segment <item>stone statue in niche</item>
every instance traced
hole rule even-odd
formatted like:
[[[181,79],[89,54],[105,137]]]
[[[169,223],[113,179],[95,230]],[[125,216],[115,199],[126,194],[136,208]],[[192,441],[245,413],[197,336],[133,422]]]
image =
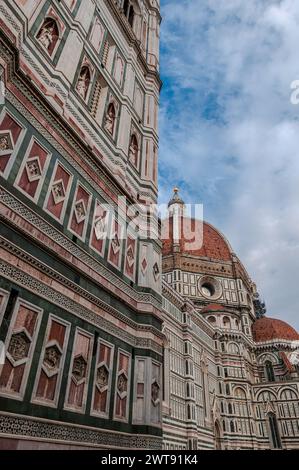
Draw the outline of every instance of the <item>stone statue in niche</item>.
[[[153,403],[156,405],[159,399],[159,395],[160,389],[159,385],[156,380],[154,382],[151,387],[151,394]]]
[[[50,19],[47,21],[45,21],[37,37],[38,40],[49,53],[54,48],[57,40],[57,27],[55,21]]]
[[[129,149],[129,159],[136,167],[138,160],[138,143],[135,135],[134,133],[131,137]]]
[[[109,103],[111,104],[108,107],[108,108],[105,119],[104,129],[112,135],[113,135],[114,131],[115,119],[115,109],[113,103]]]
[[[88,89],[89,88],[90,78],[90,73],[88,67],[83,67],[80,73],[77,84],[76,89],[80,96],[84,99],[86,98]]]

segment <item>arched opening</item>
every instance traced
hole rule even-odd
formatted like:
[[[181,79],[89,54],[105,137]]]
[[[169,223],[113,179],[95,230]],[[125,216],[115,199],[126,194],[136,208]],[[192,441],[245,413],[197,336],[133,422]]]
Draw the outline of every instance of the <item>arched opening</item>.
[[[107,109],[107,113],[106,114],[104,127],[106,131],[110,133],[113,137],[115,125],[116,115],[115,107],[113,103],[110,103]]]
[[[51,56],[53,52],[57,43],[59,36],[59,30],[56,21],[52,18],[47,17],[44,21],[37,35],[37,39],[42,46],[47,50]]]
[[[124,15],[127,17],[129,9],[129,0],[124,0],[123,7]]]
[[[223,324],[224,328],[228,328],[229,329],[231,325],[229,317],[225,316],[223,318]]]
[[[220,426],[218,422],[216,420],[215,425],[215,449],[217,450],[221,450],[221,435]]]
[[[238,387],[234,389],[234,395],[238,398],[246,399],[246,393],[243,388]]]
[[[133,28],[134,18],[135,14],[134,9],[135,8],[131,5],[129,9],[128,20],[129,23],[132,28]]]
[[[281,447],[281,442],[276,415],[273,413],[269,413],[268,416],[270,432],[270,434],[272,446],[275,449],[280,449]]]
[[[137,138],[135,134],[132,134],[131,136],[129,150],[129,159],[134,166],[137,167],[138,165],[138,155],[139,149],[138,142]]]
[[[228,351],[233,354],[239,354],[240,350],[239,352],[239,346],[235,343],[229,343],[228,347]]]
[[[230,430],[233,434],[235,431],[235,427],[233,419],[231,422],[230,420]]]
[[[81,69],[78,79],[76,89],[79,95],[85,100],[87,95],[91,79],[91,76],[90,71],[88,66],[83,66]]]
[[[212,316],[208,317],[208,322],[212,324],[214,327],[216,324],[216,318]]]
[[[270,382],[274,382],[275,380],[275,375],[273,365],[271,361],[269,360],[268,359],[265,363],[265,372],[266,380]]]

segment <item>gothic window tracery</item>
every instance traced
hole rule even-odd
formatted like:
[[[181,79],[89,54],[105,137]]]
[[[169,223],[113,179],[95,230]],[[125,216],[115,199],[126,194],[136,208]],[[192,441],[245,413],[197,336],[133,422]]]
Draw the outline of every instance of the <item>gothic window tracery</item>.
[[[276,381],[275,380],[275,375],[273,365],[271,361],[267,360],[265,363],[265,374],[267,381],[272,382]]]
[[[135,13],[134,7],[131,1],[127,0],[124,0],[123,5],[123,12],[129,23],[132,28],[133,28],[134,23]]]

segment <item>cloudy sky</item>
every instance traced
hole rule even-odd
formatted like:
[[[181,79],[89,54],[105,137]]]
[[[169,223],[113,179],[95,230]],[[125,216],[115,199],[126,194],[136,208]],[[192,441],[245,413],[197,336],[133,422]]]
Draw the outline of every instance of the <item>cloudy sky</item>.
[[[245,265],[267,303],[268,315],[285,319],[299,329],[299,105],[290,104],[291,83],[299,77],[299,1],[293,0],[161,0],[163,22],[161,32],[161,68],[164,85],[161,97],[160,136],[160,181],[161,203],[168,200],[173,186],[177,184],[186,203],[202,202],[204,206],[204,217],[224,233]]]

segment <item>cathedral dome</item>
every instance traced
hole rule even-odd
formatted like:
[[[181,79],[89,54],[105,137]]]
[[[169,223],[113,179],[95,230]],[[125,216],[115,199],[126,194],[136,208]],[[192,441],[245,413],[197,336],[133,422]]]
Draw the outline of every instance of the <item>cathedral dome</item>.
[[[253,337],[255,342],[264,342],[279,339],[294,341],[299,341],[299,335],[296,330],[284,321],[267,317],[263,317],[257,320],[256,320],[252,327]]]
[[[174,251],[193,256],[211,259],[218,261],[232,261],[232,251],[228,242],[222,234],[215,228],[206,222],[187,217],[182,215],[183,216],[179,216],[179,231],[178,236],[175,235],[174,230],[174,220],[173,216],[163,221],[162,228],[162,243],[163,241],[162,252],[163,256],[171,255]],[[174,245],[176,245],[176,249],[174,249]]]

